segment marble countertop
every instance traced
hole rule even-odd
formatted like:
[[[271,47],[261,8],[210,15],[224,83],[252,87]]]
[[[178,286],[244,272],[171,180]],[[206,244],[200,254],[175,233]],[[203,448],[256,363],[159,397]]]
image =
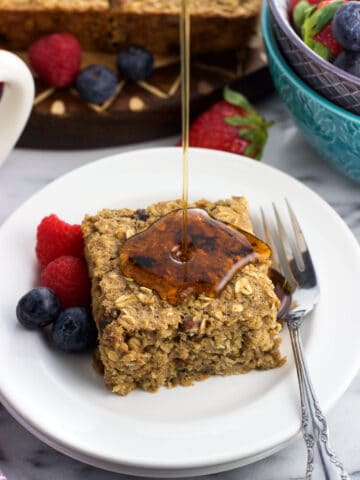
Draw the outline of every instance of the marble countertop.
[[[360,186],[338,174],[307,145],[277,98],[273,97],[259,105],[259,109],[267,118],[275,120],[266,149],[263,161],[281,169],[303,182],[325,199],[340,215],[351,229],[356,237],[360,241]],[[25,430],[0,405],[0,468],[9,480],[76,480],[80,479],[93,480],[126,480],[134,477],[106,472],[75,461],[55,451],[38,440]],[[25,200],[36,191],[60,175],[86,163],[114,153],[147,146],[174,145],[175,139],[171,138],[151,143],[127,147],[75,152],[59,152],[24,150],[14,150],[0,171],[0,224]],[[360,391],[360,373],[329,415],[329,420],[333,446],[342,458],[353,479],[360,479],[360,415],[359,411]],[[204,480],[299,480],[304,477],[305,451],[302,439],[298,439],[285,449],[262,461],[230,472],[205,476]]]

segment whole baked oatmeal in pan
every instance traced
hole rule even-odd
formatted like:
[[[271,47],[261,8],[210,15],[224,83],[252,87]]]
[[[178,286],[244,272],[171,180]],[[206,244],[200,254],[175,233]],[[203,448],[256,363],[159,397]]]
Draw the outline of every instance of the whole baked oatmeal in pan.
[[[245,373],[255,369],[263,370],[281,366],[286,361],[279,351],[281,323],[276,319],[279,302],[268,274],[270,259],[260,263],[249,264],[236,273],[217,298],[189,296],[179,305],[174,306],[161,299],[155,291],[139,285],[133,280],[122,275],[119,258],[122,246],[127,239],[146,229],[157,220],[170,212],[181,208],[181,201],[168,201],[154,204],[145,209],[135,210],[128,209],[112,210],[105,209],[93,216],[86,216],[82,225],[85,241],[85,252],[92,283],[92,299],[93,313],[99,333],[99,359],[103,366],[105,383],[113,392],[124,395],[137,388],[154,392],[161,386],[190,385],[196,380],[200,380],[212,375],[224,375]],[[246,198],[233,197],[215,202],[200,200],[189,206],[204,209],[215,219],[252,233]]]

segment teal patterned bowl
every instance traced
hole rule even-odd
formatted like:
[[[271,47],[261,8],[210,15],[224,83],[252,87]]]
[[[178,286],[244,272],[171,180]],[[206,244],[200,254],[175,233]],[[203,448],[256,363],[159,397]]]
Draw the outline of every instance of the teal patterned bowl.
[[[262,29],[263,39],[268,58],[269,67],[274,84],[282,100],[288,109],[298,127],[308,141],[322,156],[328,160],[341,172],[360,183],[360,117],[345,110],[333,104],[319,95],[301,80],[288,65],[280,52],[271,29],[268,9],[265,4],[262,14]]]

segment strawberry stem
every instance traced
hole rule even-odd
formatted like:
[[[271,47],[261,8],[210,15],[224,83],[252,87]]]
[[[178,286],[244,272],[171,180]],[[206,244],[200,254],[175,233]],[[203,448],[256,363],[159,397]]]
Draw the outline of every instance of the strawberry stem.
[[[241,108],[249,113],[251,113],[257,116],[259,116],[252,105],[250,103],[245,96],[233,90],[226,86],[224,89],[223,94],[224,100],[233,105]]]
[[[228,87],[224,87],[224,99],[230,104],[240,108],[244,111],[245,115],[233,115],[224,119],[226,123],[234,127],[239,127],[238,132],[238,136],[249,143],[244,152],[245,155],[259,160],[268,137],[267,129],[272,126],[274,122],[265,120],[262,116],[258,114],[254,108],[246,98],[246,97],[238,92],[232,90]]]
[[[319,8],[312,6],[305,10],[305,18],[302,27],[302,36],[305,44],[326,60],[331,60],[332,54],[329,48],[314,39],[315,36],[320,33],[333,18],[339,7],[343,4],[343,0],[338,0]]]

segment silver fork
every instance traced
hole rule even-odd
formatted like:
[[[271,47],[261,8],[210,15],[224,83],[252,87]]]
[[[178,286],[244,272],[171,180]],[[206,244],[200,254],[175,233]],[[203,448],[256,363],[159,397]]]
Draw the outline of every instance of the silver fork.
[[[278,271],[286,278],[292,289],[292,304],[284,319],[287,323],[290,335],[297,373],[301,399],[302,431],[307,450],[307,464],[305,480],[350,480],[350,476],[346,472],[342,463],[329,445],[329,432],[326,419],[319,406],[310,377],[303,350],[300,328],[306,315],[313,310],[319,298],[320,291],[315,271],[308,247],[301,229],[293,210],[286,199],[287,208],[293,230],[289,235],[280,215],[280,209],[273,204],[276,227],[271,228],[265,217],[263,209],[261,209],[261,217],[264,239],[269,245],[272,251],[272,260],[273,268]]]

